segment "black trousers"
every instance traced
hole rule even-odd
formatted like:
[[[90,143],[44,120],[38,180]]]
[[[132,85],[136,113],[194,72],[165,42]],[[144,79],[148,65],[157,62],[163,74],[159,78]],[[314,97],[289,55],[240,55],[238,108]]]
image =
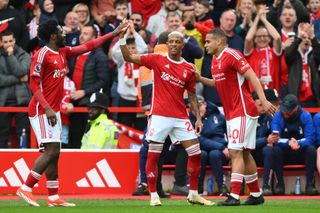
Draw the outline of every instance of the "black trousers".
[[[13,117],[15,120],[16,130],[16,134],[19,141],[23,129],[26,129],[26,135],[28,147],[30,147],[29,139],[30,131],[30,124],[29,120],[28,115],[27,113],[19,113],[14,112],[10,113],[0,113],[0,148],[12,148],[8,146],[8,143],[10,139],[11,130],[12,126],[11,125]],[[15,148],[17,147],[12,147]]]

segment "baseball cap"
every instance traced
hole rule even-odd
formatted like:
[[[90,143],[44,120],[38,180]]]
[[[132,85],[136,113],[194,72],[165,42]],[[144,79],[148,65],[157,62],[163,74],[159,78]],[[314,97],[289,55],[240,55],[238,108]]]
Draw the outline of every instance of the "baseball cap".
[[[280,111],[283,112],[291,112],[297,105],[298,107],[298,100],[296,96],[292,94],[290,94],[286,95],[283,99],[280,107]]]
[[[265,89],[264,92],[265,95],[267,100],[273,103],[278,102],[278,96],[279,98],[278,93],[275,89]]]
[[[198,103],[202,103],[205,102],[204,97],[200,95],[197,95]]]
[[[90,98],[90,104],[89,102],[88,107],[97,107],[105,109],[109,108],[108,107],[108,99],[106,95],[102,93],[100,93],[96,92],[98,93],[93,93]]]

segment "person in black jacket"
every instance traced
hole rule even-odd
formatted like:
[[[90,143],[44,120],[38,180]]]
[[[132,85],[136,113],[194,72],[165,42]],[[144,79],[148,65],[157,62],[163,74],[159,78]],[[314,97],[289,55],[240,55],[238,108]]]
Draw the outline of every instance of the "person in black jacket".
[[[198,101],[203,124],[203,128],[201,133],[199,137],[200,146],[201,150],[201,174],[199,180],[199,192],[201,193],[203,190],[203,184],[205,176],[207,162],[210,162],[212,172],[215,177],[218,188],[218,193],[225,195],[229,192],[226,186],[223,181],[223,165],[226,165],[229,159],[229,152],[227,146],[227,142],[225,138],[226,128],[226,121],[224,115],[221,113],[216,105],[210,102],[205,102],[203,96],[198,96]],[[190,120],[194,126],[196,120],[193,114],[189,113]]]
[[[288,66],[288,93],[296,95],[302,107],[319,107],[320,99],[320,82],[319,77],[318,68],[320,64],[320,45],[315,35],[313,26],[308,23],[301,23],[298,27],[298,32],[297,36],[291,46],[287,50],[285,54],[285,58]]]

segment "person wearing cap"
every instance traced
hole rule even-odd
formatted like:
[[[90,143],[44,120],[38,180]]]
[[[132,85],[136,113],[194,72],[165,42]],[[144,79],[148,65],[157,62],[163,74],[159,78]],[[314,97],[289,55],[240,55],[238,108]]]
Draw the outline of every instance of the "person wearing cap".
[[[306,169],[306,184],[305,193],[308,195],[314,195],[318,194],[314,184],[314,175],[316,163],[315,135],[315,131],[311,115],[310,113],[302,109],[298,102],[298,97],[292,94],[288,94],[283,99],[280,107],[280,111],[276,112],[271,123],[271,130],[273,135],[278,135],[279,139],[273,144],[275,153],[274,160],[275,166],[278,167],[280,174],[278,177],[278,184],[284,186],[283,173],[283,164],[304,164]]]
[[[200,144],[201,152],[201,172],[199,180],[199,192],[202,193],[203,191],[203,184],[205,176],[207,162],[211,165],[211,169],[212,173],[215,177],[216,182],[218,187],[218,194],[226,196],[228,192],[227,186],[223,183],[223,165],[226,165],[230,158],[229,153],[227,146],[227,142],[225,138],[226,130],[226,121],[224,115],[220,111],[216,105],[210,102],[206,102],[203,97],[198,95],[198,101],[200,110],[200,114],[202,119],[203,127],[202,131],[198,139]],[[191,113],[189,113],[189,117],[193,126],[196,120],[194,115]]]
[[[82,137],[82,141],[81,149],[113,149],[117,147],[118,141],[118,130],[114,123],[110,120],[108,118],[106,113],[108,105],[108,100],[107,96],[102,93],[93,93],[90,98],[90,102],[88,105],[88,117],[89,119],[87,124],[86,131]]]
[[[271,134],[271,130],[270,125],[273,117],[269,114],[264,112],[261,106],[261,102],[259,98],[255,92],[253,92],[252,96],[254,100],[259,113],[258,124],[256,138],[256,149],[250,152],[258,165],[264,167],[263,173],[263,195],[284,194],[284,188],[280,185],[276,187],[273,191],[270,185],[269,186],[271,169],[273,169],[274,173],[278,176],[279,172],[274,166],[274,156],[275,154],[273,150],[273,143],[279,139],[278,135]],[[273,89],[265,89],[264,93],[268,101],[269,101],[275,106],[279,109],[279,102],[277,90]]]

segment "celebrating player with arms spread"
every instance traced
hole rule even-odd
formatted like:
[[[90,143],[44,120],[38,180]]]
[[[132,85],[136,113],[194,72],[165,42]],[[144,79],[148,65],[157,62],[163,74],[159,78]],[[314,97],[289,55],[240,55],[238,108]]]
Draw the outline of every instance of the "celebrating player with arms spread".
[[[256,108],[249,89],[249,82],[251,83],[255,91],[258,95],[263,109],[273,115],[277,109],[266,99],[263,90],[257,77],[241,53],[231,48],[228,48],[226,35],[221,29],[214,29],[207,34],[205,42],[205,47],[208,53],[213,55],[211,67],[213,80],[197,75],[198,80],[209,86],[215,86],[221,99],[227,122],[228,147],[232,163],[231,186],[231,192],[228,199],[217,204],[223,206],[229,206],[240,205],[239,196],[243,177],[250,188],[250,197],[242,204],[247,205],[253,205],[262,204],[264,200],[258,184],[257,168],[255,162],[250,153],[250,150],[255,149],[255,144],[258,115],[258,112]]]
[[[65,47],[65,35],[61,27],[54,21],[48,21],[39,26],[38,31],[38,35],[40,39],[46,42],[46,46],[42,48],[33,56],[30,71],[30,85],[33,95],[32,99],[29,104],[29,119],[36,136],[39,146],[43,152],[41,156],[36,160],[32,169],[29,174],[25,183],[17,190],[17,195],[29,204],[33,206],[39,206],[32,194],[33,187],[39,180],[44,172],[46,174],[48,193],[48,206],[75,206],[75,204],[66,202],[59,198],[58,191],[59,186],[58,175],[58,161],[60,152],[62,129],[60,113],[60,106],[63,94],[63,84],[65,75],[68,71],[67,64],[67,60],[71,57],[90,51],[100,46],[109,39],[118,34],[126,28],[126,23],[122,23],[115,31],[76,47]]]
[[[167,136],[169,135],[173,143],[180,141],[188,154],[188,172],[190,180],[190,191],[187,199],[189,203],[204,205],[214,205],[214,203],[203,198],[198,195],[198,181],[200,170],[200,148],[196,133],[201,133],[202,125],[197,98],[195,92],[195,66],[185,61],[181,56],[181,52],[184,45],[184,37],[180,32],[174,31],[169,34],[167,43],[168,49],[168,56],[158,54],[138,55],[130,53],[126,45],[126,41],[122,32],[120,35],[120,46],[123,56],[126,61],[138,64],[153,70],[153,91],[150,115],[148,122],[148,129],[146,138],[150,143],[146,168],[147,178],[151,196],[150,203],[151,206],[159,206],[161,203],[156,189],[157,171],[157,165],[160,154],[163,148],[163,144]],[[188,97],[191,107],[192,112],[196,115],[197,121],[195,125],[196,131],[193,128],[188,117],[185,104],[183,100],[183,94],[186,88],[188,92]]]

